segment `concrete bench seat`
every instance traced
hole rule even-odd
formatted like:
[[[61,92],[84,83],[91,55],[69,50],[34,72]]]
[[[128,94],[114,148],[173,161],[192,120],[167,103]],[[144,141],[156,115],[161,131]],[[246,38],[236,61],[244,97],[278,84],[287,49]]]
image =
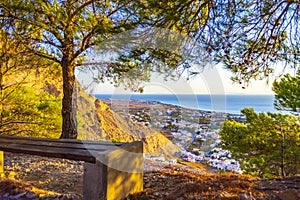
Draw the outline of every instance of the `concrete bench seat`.
[[[143,146],[142,142],[121,143],[115,143],[96,141],[84,140],[62,139],[35,138],[29,137],[10,136],[0,135],[0,151],[33,155],[48,157],[74,160],[79,161],[84,161],[83,192],[83,199],[86,200],[111,199],[122,199],[129,195],[129,194],[139,192],[143,190]],[[3,172],[3,162],[4,164],[3,152],[0,152],[0,173]]]

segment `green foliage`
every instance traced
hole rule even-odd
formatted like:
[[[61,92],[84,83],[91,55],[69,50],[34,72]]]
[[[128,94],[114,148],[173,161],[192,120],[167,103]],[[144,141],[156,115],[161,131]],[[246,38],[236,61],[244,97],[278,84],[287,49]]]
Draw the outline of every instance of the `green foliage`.
[[[78,134],[76,130],[76,109],[72,109],[72,95],[75,85],[75,77],[74,70],[76,66],[91,65],[96,67],[100,72],[100,76],[94,78],[98,81],[109,80],[115,83],[124,83],[127,87],[137,91],[143,90],[139,85],[144,81],[150,81],[149,74],[151,70],[155,69],[161,73],[168,72],[182,62],[182,55],[172,51],[162,49],[154,49],[149,46],[149,49],[139,51],[139,49],[135,48],[121,52],[119,58],[107,64],[102,64],[104,62],[84,63],[86,55],[93,53],[96,46],[100,44],[108,49],[118,49],[120,42],[113,37],[117,34],[137,28],[141,29],[147,26],[151,26],[158,23],[162,17],[167,18],[173,15],[174,12],[168,12],[168,15],[164,16],[162,11],[180,6],[184,1],[171,1],[165,4],[158,1],[102,1],[98,0],[92,1],[88,0],[78,1],[49,1],[37,0],[33,1],[11,0],[13,1],[0,0],[0,16],[3,21],[10,21],[3,28],[14,37],[20,39],[24,45],[36,55],[58,63],[62,67],[64,84],[63,89],[64,96],[63,101],[63,123],[62,138],[76,138]],[[190,12],[185,12],[185,16],[192,16],[189,21],[199,24],[199,11],[203,9],[196,6],[197,2],[190,1],[187,5],[192,5],[197,7],[192,9],[186,8]],[[152,59],[152,65],[141,65],[137,61],[141,58],[146,58],[149,54]],[[181,22],[176,25],[179,29],[183,31],[179,26],[186,24],[186,20],[180,19]],[[154,41],[164,44],[165,37],[161,37]],[[103,44],[102,42],[110,39],[117,42],[110,44]],[[125,41],[132,41],[129,36]],[[157,59],[163,59],[163,62],[158,62]],[[171,40],[176,43],[176,37]],[[166,64],[159,64],[165,62]]]
[[[5,29],[9,21],[6,21],[1,18],[0,23],[2,27],[0,31],[0,42],[1,46],[0,51],[0,128],[0,134],[36,136],[43,137],[58,137],[59,129],[61,126],[61,117],[60,113],[61,105],[61,100],[50,95],[42,90],[40,90],[49,84],[56,84],[58,88],[59,79],[55,78],[60,75],[61,70],[58,70],[56,65],[40,57],[35,55],[30,51],[26,47],[20,39],[10,36],[10,31]],[[48,66],[45,70],[44,66]],[[46,76],[48,80],[44,80]]]
[[[23,38],[25,43],[29,42],[29,46],[40,55],[56,61],[62,64],[62,59],[70,56],[69,61],[74,61],[77,66],[83,64],[85,55],[95,51],[94,47],[109,39],[115,40],[114,35],[129,30],[153,26],[164,28],[181,33],[185,36],[190,36],[200,43],[206,53],[212,56],[213,60],[224,63],[236,76],[232,79],[239,82],[248,81],[252,78],[264,78],[273,72],[272,65],[277,62],[284,61],[296,67],[299,63],[299,14],[298,10],[299,4],[295,1],[284,1],[274,0],[261,1],[245,0],[229,1],[169,0],[164,2],[156,0],[130,1],[47,1],[28,1],[14,0],[9,2],[0,0],[1,15],[3,19],[12,21],[7,28],[12,29]],[[108,64],[98,63],[102,69],[101,78],[108,78],[113,82],[123,82],[138,90],[130,79],[122,79],[125,73],[127,77],[130,70],[132,77],[139,77],[146,81],[149,80],[149,76],[140,72],[153,70],[153,66],[157,70],[170,75],[169,71],[183,64],[185,60],[178,50],[170,47],[173,51],[169,51],[165,49],[156,49],[151,45],[140,48],[128,49],[121,53],[118,62]],[[166,40],[169,46],[178,45],[179,38],[171,34],[159,32],[151,44],[163,44]],[[119,41],[108,44],[101,44],[108,49],[120,48]],[[135,61],[148,60],[152,57],[151,65],[141,67],[141,63]],[[164,67],[158,66],[164,63]]]
[[[223,123],[220,134],[222,148],[230,150],[234,158],[238,160],[241,164],[242,169],[247,173],[248,173],[262,177],[268,177],[282,175],[293,175],[299,173],[300,165],[300,118],[288,115],[276,114],[272,113],[264,114],[262,113],[258,114],[253,111],[253,109],[247,108],[242,110],[242,112],[246,117],[246,124],[236,122],[236,121],[227,120]]]
[[[235,76],[231,79],[245,85],[252,79],[262,79],[267,77],[274,72],[274,67],[276,63],[284,63],[295,68],[299,67],[300,46],[299,21],[300,17],[299,8],[299,2],[295,1],[267,0],[246,0],[225,1],[221,0],[209,1],[178,0],[161,3],[154,0],[149,2],[149,6],[154,20],[158,26],[169,28],[194,37],[202,46],[205,51],[211,56],[214,61],[223,63]]]
[[[4,91],[12,94],[5,101],[3,105],[3,109],[1,113],[0,134],[15,135],[30,136],[39,137],[58,138],[61,132],[61,99],[54,97],[46,92],[42,91],[38,93],[36,89],[24,86],[18,88],[14,88],[13,91]]]
[[[281,62],[286,63],[296,68],[299,66],[299,20],[300,15],[298,11],[299,3],[295,1],[282,1],[278,0],[256,1],[249,0],[249,1],[240,0],[236,1],[225,2],[218,7],[218,17],[224,17],[214,26],[220,26],[215,30],[223,30],[218,33],[217,31],[213,43],[220,51],[216,53],[219,61],[224,62],[227,68],[236,74],[233,80],[240,82],[246,81],[247,82],[251,79],[261,79],[269,76],[273,72],[273,68],[276,63]]]
[[[278,80],[273,83],[273,90],[275,93],[275,100],[274,104],[277,109],[280,110],[288,110],[294,112],[300,112],[300,70],[298,70],[296,76],[292,76],[289,74],[284,75],[284,77],[279,80]]]
[[[62,67],[64,84],[63,119],[63,138],[76,138],[78,134],[76,130],[76,110],[72,108],[72,94],[74,90],[75,80],[74,70],[76,66],[92,65],[99,73],[94,77],[96,81],[108,80],[115,84],[121,83],[135,91],[143,92],[142,83],[150,80],[150,72],[156,71],[170,77],[176,76],[171,72],[181,67],[184,71],[193,64],[204,66],[208,63],[199,61],[211,56],[213,61],[222,62],[235,74],[234,81],[240,82],[267,77],[273,72],[272,65],[278,62],[283,61],[296,67],[299,65],[299,23],[299,3],[295,1],[286,1],[272,0],[262,1],[246,0],[226,1],[220,0],[210,1],[188,0],[173,0],[163,1],[155,0],[129,1],[117,1],[83,0],[79,1],[37,0],[32,1],[14,0],[0,0],[0,17],[3,22],[2,29],[7,31],[13,38],[17,38],[34,54],[58,63]],[[150,26],[155,26],[182,33],[183,35],[171,34],[167,31],[154,33],[142,46],[132,46],[132,42],[137,42],[133,31],[129,37],[118,40],[115,36],[119,33],[134,29],[142,30]],[[123,45],[124,41],[128,42],[123,51],[117,52],[119,57],[111,62],[84,63],[86,56],[91,54],[96,50],[95,46],[100,45],[107,50],[119,49]],[[193,37],[202,46],[197,48],[193,42],[184,46],[186,36]],[[114,42],[107,44],[102,44],[109,39]],[[181,70],[175,75],[182,75]],[[188,45],[193,47],[187,50]],[[160,45],[160,49],[154,48]],[[202,51],[203,55],[199,56]]]
[[[154,0],[149,1],[145,1],[144,5],[148,8],[148,12],[152,14],[149,16],[151,20],[156,22],[157,26],[162,27],[173,30],[173,31],[180,32],[186,35],[192,35],[198,33],[206,24],[209,19],[209,15],[212,7],[214,3],[209,1],[189,0],[170,0],[165,2]]]
[[[142,8],[138,6],[143,4],[130,1],[91,1],[87,0],[81,1],[42,1],[44,0],[28,1],[14,0],[12,1],[0,0],[0,14],[1,20],[10,22],[1,27],[11,34],[11,36],[22,40],[22,43],[36,55],[58,63],[62,68],[63,82],[64,80],[63,89],[64,97],[62,103],[64,112],[62,112],[63,119],[62,134],[62,138],[76,138],[78,134],[76,124],[76,109],[72,108],[73,93],[75,85],[75,77],[74,70],[76,66],[81,64],[84,57],[83,52],[87,52],[92,49],[95,45],[99,45],[104,40],[111,37],[111,35],[119,33],[123,31],[137,27],[141,21],[139,14]]]

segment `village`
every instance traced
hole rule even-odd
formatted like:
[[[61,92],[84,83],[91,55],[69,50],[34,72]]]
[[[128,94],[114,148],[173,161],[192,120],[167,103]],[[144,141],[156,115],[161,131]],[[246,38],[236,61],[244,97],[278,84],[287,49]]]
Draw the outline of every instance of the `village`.
[[[233,119],[237,121],[246,121],[243,115],[198,110],[185,108],[178,106],[164,104],[154,101],[136,101],[132,100],[128,101],[116,100],[105,100],[106,103],[116,112],[125,117],[129,117],[135,122],[158,130],[171,140],[175,144],[182,150],[176,156],[188,162],[196,162],[208,165],[219,170],[232,171],[241,173],[240,164],[232,158],[230,152],[221,148],[219,134],[221,123],[226,119]],[[170,163],[175,164],[177,159],[167,160],[162,156],[146,156],[145,159],[149,159],[161,162],[166,164]]]

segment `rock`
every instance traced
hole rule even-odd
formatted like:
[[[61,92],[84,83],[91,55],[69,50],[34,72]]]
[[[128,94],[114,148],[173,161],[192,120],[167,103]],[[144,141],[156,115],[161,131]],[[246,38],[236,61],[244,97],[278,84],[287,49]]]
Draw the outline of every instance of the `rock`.
[[[146,192],[141,192],[140,200],[150,200],[150,197],[148,196]],[[128,196],[130,197],[130,195]],[[130,199],[131,198],[129,198],[129,199]]]
[[[299,200],[300,198],[300,194],[296,191],[298,190],[293,189],[289,189],[287,190],[283,190],[285,191],[278,192],[277,196],[282,200]]]
[[[243,193],[239,195],[239,200],[255,200],[255,199],[251,194]]]
[[[203,199],[201,195],[197,195],[196,194],[195,199],[200,200],[202,200]]]
[[[1,197],[5,198],[9,197],[10,194],[8,193],[6,193]]]
[[[158,199],[153,195],[148,195],[149,199]]]
[[[222,192],[217,196],[220,198],[232,198],[232,195],[225,191],[223,192]]]
[[[26,196],[26,192],[23,192],[18,194],[10,197],[13,199],[17,199],[16,200],[21,199],[21,197],[25,197]]]
[[[31,192],[29,192],[26,194],[26,198],[31,199],[37,198],[38,197],[35,193],[30,191]]]
[[[144,187],[147,188],[151,187],[151,182],[150,184],[149,182],[145,184]]]
[[[155,192],[153,195],[157,197],[161,195],[160,192]]]
[[[45,197],[40,198],[40,200],[59,200],[59,197],[57,196],[50,196],[52,197],[48,196],[43,196]]]

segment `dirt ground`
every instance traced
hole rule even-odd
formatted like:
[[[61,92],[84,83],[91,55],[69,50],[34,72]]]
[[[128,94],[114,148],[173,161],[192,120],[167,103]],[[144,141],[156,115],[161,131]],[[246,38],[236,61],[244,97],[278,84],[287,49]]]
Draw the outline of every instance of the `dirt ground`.
[[[192,166],[176,165],[161,166],[152,170],[148,170],[144,175],[144,190],[140,193],[128,196],[126,200],[167,199],[171,200],[198,199],[239,199],[250,200],[254,199],[261,200],[300,200],[300,176],[282,178],[266,179],[259,179],[246,175],[242,175],[231,173],[219,173],[201,164]],[[83,163],[81,162],[24,155],[7,153],[5,156],[5,172],[0,181],[0,196],[4,195],[8,196],[21,194],[22,192],[27,195],[33,193],[37,193],[37,196],[53,195],[53,199],[82,199],[82,187]],[[147,167],[154,164],[148,162]]]

